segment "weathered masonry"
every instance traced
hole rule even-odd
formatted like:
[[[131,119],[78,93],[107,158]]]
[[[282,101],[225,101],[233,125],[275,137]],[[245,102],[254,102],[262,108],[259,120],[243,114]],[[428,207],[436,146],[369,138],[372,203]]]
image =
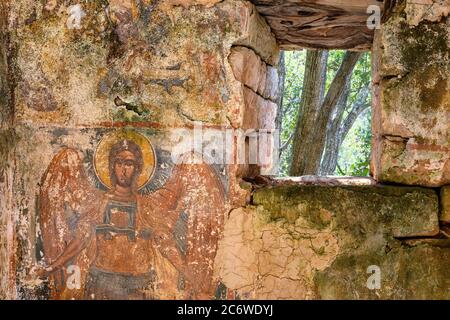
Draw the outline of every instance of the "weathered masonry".
[[[309,299],[450,298],[450,43],[450,2],[445,0],[376,1],[372,0],[269,1],[213,0],[69,0],[6,0],[0,6],[0,299],[170,299],[174,298],[213,299]],[[229,158],[239,157],[238,141],[222,132],[256,129],[259,133],[275,129],[279,91],[278,68],[280,50],[305,48],[372,50],[373,72],[373,147],[370,179],[317,178],[305,177],[280,180],[261,177],[271,169],[271,161],[262,167],[240,162],[200,161],[197,154],[173,152],[183,139],[200,135],[209,143],[194,148],[216,147],[213,137],[223,136]],[[379,6],[380,23],[374,31],[367,27],[368,7]],[[368,285],[372,272],[381,274],[380,285]],[[192,161],[179,163],[178,158]]]

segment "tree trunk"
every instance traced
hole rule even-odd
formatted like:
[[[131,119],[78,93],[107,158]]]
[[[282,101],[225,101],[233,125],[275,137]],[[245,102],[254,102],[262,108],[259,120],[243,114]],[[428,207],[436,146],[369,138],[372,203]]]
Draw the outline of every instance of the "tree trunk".
[[[293,140],[292,153],[292,158],[290,170],[290,176],[296,176],[310,174],[314,174],[318,167],[317,156],[312,155],[319,152],[315,147],[315,139],[313,135],[313,128],[321,106],[324,94],[324,84],[326,80],[326,72],[328,52],[323,50],[307,50],[305,66],[305,73],[301,100],[299,104],[299,111]],[[322,152],[320,149],[320,155]]]
[[[326,59],[322,51],[308,51],[306,59],[304,88],[302,94],[298,119],[293,144],[292,160],[290,174],[291,176],[312,175],[318,175],[322,156],[325,146],[325,142],[328,125],[331,120],[333,112],[340,101],[350,81],[353,70],[362,53],[355,52],[347,52],[344,57],[342,63],[333,80],[323,102],[320,97],[323,96],[323,86],[326,79]]]
[[[342,118],[344,113],[348,96],[348,91],[343,93],[342,100],[345,100],[344,104],[340,101],[336,108],[336,115],[333,119],[327,132],[325,153],[322,160],[320,172],[321,175],[333,175],[336,169],[339,152],[340,147],[345,139],[349,131],[360,114],[370,106],[366,102],[369,92],[369,88],[367,85],[360,90],[356,99],[351,108],[351,110],[345,119]]]
[[[336,166],[339,152],[339,148],[342,142],[338,134],[343,115],[347,105],[347,102],[350,91],[350,80],[347,84],[344,92],[341,96],[337,104],[333,113],[333,117],[330,121],[327,128],[325,148],[320,168],[320,175],[331,175],[334,173]]]

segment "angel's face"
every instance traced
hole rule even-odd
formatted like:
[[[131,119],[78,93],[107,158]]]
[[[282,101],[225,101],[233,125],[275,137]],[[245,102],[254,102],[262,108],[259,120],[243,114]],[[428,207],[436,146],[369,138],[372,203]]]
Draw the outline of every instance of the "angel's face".
[[[116,159],[114,165],[114,173],[116,177],[117,184],[123,187],[131,187],[136,169],[136,156],[130,151],[125,150],[116,155]]]

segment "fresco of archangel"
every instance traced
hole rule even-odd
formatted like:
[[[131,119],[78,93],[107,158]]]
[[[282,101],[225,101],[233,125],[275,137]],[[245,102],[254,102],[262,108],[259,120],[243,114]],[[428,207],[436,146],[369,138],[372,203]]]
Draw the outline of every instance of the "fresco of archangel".
[[[183,163],[174,165],[170,176],[160,188],[146,193],[140,191],[151,181],[158,166],[156,153],[150,141],[142,134],[132,131],[117,131],[102,138],[97,147],[93,159],[96,176],[105,188],[99,188],[90,181],[83,165],[83,155],[78,149],[64,148],[55,155],[42,179],[39,200],[39,217],[45,264],[35,272],[39,277],[49,279],[50,299],[163,299],[168,298],[206,299],[212,297],[216,284],[213,280],[213,264],[224,215],[224,191],[215,169],[206,163],[196,164]],[[68,266],[75,266],[79,269],[80,285],[77,289],[67,288]]]

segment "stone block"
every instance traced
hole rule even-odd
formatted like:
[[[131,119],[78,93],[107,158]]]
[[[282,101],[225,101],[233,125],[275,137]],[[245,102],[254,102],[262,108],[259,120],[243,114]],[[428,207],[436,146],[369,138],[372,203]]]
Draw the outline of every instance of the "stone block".
[[[442,187],[440,191],[440,197],[441,213],[440,220],[445,223],[450,223],[450,186],[448,185],[443,187]]]
[[[375,60],[379,65],[375,67],[373,113],[373,129],[374,137],[372,157],[372,173],[377,181],[437,187],[450,183],[450,129],[449,125],[450,107],[450,47],[448,41],[450,26],[445,20],[435,23],[424,21],[417,25],[409,25],[404,12],[400,11],[391,17],[376,34],[373,52]]]
[[[235,43],[235,45],[239,45],[251,48],[268,64],[274,66],[278,65],[280,56],[280,50],[275,38],[271,31],[269,26],[265,20],[258,14],[254,5],[249,2],[244,2],[243,6],[239,8],[240,23],[242,36]]]
[[[262,95],[267,99],[274,101],[278,98],[278,91],[279,81],[278,72],[277,68],[269,66],[268,65],[266,75],[265,89]]]
[[[320,226],[324,222],[320,221],[320,212],[324,210],[331,213],[335,228],[345,228],[351,224],[354,236],[370,233],[382,233],[398,238],[420,236],[433,236],[439,232],[438,211],[438,197],[435,191],[426,188],[387,186],[330,186],[312,185],[308,186],[288,185],[262,189],[256,191],[253,197],[254,204],[265,208],[274,219],[281,218],[296,219],[301,216],[306,215]]]
[[[245,130],[250,129],[257,129],[259,125],[259,106],[260,98],[255,92],[244,86],[242,87],[244,103],[243,117],[242,124],[241,128]]]
[[[254,51],[245,47],[239,46],[231,48],[231,52],[229,57],[229,61],[236,79],[251,89],[255,92],[261,93],[264,91],[266,80],[266,65]]]
[[[406,6],[405,11],[407,15],[407,20],[409,24],[417,26],[420,22],[424,20],[434,22],[438,22],[443,18],[448,16],[450,12],[450,3],[446,0],[406,0]]]
[[[259,96],[258,99],[258,117],[259,119],[258,124],[258,128],[261,129],[275,129],[275,119],[277,115],[277,111],[278,107],[275,103],[265,99]]]
[[[275,120],[277,112],[277,105],[269,100],[265,99],[251,90],[246,87],[243,87],[243,93],[245,105],[243,112],[243,118],[242,129],[275,129]]]
[[[349,252],[337,258],[330,267],[317,273],[314,279],[316,291],[319,299],[355,299],[370,300],[389,299],[402,300],[406,299],[421,300],[448,300],[450,296],[449,292],[450,286],[450,272],[446,262],[450,257],[450,250],[436,245],[423,244],[415,247],[398,245],[394,248],[387,246],[375,252],[357,253]],[[380,286],[369,289],[368,283],[372,280],[368,278],[375,275],[375,271],[380,277]]]

